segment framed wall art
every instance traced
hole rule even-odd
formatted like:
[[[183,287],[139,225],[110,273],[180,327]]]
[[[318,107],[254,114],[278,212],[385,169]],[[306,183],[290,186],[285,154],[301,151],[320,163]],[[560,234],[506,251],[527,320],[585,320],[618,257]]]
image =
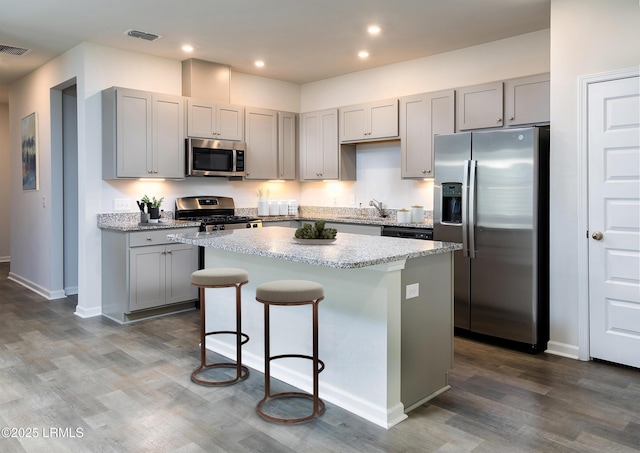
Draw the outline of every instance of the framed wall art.
[[[22,182],[23,190],[38,190],[38,159],[37,136],[37,122],[36,111],[27,116],[21,120],[22,156]]]

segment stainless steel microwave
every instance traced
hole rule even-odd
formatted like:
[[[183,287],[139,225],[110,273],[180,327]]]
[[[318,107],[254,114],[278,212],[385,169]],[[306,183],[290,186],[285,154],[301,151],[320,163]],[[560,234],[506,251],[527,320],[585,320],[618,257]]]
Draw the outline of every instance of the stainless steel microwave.
[[[232,177],[245,175],[245,158],[246,144],[241,142],[188,138],[186,145],[186,174],[189,176],[225,176]]]

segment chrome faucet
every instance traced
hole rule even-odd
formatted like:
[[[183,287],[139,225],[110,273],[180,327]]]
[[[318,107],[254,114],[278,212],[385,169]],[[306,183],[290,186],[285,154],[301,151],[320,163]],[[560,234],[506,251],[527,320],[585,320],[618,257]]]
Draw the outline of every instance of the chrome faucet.
[[[375,207],[380,217],[386,217],[383,206],[382,202],[373,199],[369,201],[369,206],[371,206]]]

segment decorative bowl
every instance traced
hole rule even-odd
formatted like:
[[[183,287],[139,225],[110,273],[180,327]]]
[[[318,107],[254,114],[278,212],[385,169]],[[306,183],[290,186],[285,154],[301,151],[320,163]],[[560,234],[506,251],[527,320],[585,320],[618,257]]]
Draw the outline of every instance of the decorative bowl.
[[[336,238],[330,239],[305,239],[293,237],[294,242],[301,244],[310,245],[328,245],[336,241]]]

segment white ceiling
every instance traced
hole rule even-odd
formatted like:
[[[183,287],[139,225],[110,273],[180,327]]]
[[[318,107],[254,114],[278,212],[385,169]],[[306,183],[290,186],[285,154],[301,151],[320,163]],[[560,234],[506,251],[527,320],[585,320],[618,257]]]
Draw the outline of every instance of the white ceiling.
[[[0,44],[31,49],[23,56],[0,54],[0,88],[84,41],[179,60],[195,58],[229,65],[234,71],[299,83],[304,83],[471,46],[550,27],[550,0],[107,0],[0,0]],[[125,36],[130,28],[161,35],[161,39],[151,42]],[[365,30],[373,22],[382,28],[381,36],[371,37]],[[361,62],[356,53],[364,48],[370,52],[370,58]],[[180,49],[183,43],[191,43],[196,50],[188,55]],[[255,59],[263,59],[267,65],[260,70],[253,65]]]

